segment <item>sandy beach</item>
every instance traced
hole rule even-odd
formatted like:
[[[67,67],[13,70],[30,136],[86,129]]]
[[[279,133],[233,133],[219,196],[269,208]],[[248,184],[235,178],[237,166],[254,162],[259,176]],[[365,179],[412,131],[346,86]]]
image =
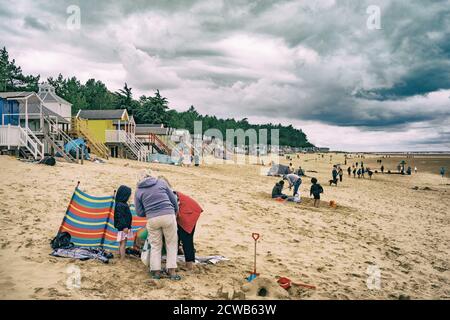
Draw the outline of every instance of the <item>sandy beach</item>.
[[[326,182],[330,179],[332,163],[344,163],[344,154],[335,154],[331,163],[328,154],[323,158],[313,154],[306,154],[292,160],[294,167],[302,166],[309,177],[316,176],[325,189],[320,209],[313,208],[309,197],[310,179],[305,177],[301,186],[302,204],[280,203],[269,198],[272,187],[279,178],[263,176],[259,165],[205,165],[198,168],[150,164],[114,158],[105,164],[85,162],[84,166],[62,162],[53,167],[22,162],[12,157],[0,156],[2,171],[0,185],[0,299],[193,299],[260,298],[244,279],[252,268],[253,248],[252,232],[261,233],[257,258],[260,277],[254,286],[264,283],[273,299],[450,299],[450,179],[427,171],[428,161],[420,162],[419,173],[411,176],[375,174],[372,180],[349,178],[345,171],[344,182],[330,188]],[[108,265],[94,260],[82,261],[52,257],[49,243],[58,230],[77,181],[81,181],[80,189],[94,196],[110,195],[121,183],[134,188],[138,171],[149,167],[168,178],[174,188],[195,198],[205,210],[197,226],[195,239],[197,255],[223,255],[231,260],[214,265],[197,266],[193,273],[181,270],[182,281],[151,280],[145,266],[137,259],[129,259],[122,264],[114,259]],[[315,290],[293,287],[287,291],[276,285],[276,276],[284,276],[296,281],[316,286]],[[81,289],[67,289],[68,270],[73,264],[81,269]],[[380,288],[367,287],[368,272],[375,267],[381,271]],[[376,169],[376,155],[368,155],[364,160],[371,168]],[[449,169],[450,157],[440,156]],[[332,209],[327,203],[333,199],[338,206]],[[349,159],[349,164],[359,160]]]

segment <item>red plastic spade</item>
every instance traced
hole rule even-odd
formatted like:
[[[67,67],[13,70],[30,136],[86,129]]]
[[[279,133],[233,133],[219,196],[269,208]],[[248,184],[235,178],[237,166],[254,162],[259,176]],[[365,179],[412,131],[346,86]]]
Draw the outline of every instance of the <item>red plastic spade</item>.
[[[256,278],[258,275],[259,277],[259,273],[256,272],[256,263],[257,245],[257,241],[260,237],[260,234],[256,233],[252,233],[252,238],[253,238],[255,242],[254,257],[254,267],[253,272],[251,272],[249,277],[246,279],[250,282]]]

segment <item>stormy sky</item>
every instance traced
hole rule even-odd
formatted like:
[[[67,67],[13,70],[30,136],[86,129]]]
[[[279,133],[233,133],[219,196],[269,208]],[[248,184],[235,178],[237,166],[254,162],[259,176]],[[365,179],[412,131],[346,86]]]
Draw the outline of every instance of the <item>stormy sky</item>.
[[[75,1],[0,0],[0,46],[6,46],[11,55],[27,74],[40,74],[42,78],[59,75],[76,76],[83,81],[94,78],[104,81],[110,90],[116,91],[126,82],[132,87],[136,98],[143,94],[152,94],[157,88],[169,99],[171,109],[184,110],[193,105],[202,113],[222,117],[249,118],[251,122],[292,124],[306,132],[311,142],[337,150],[368,151],[450,150],[450,0],[380,0],[251,1],[237,0],[197,1],[193,0]],[[80,26],[76,25],[73,6],[80,8]]]

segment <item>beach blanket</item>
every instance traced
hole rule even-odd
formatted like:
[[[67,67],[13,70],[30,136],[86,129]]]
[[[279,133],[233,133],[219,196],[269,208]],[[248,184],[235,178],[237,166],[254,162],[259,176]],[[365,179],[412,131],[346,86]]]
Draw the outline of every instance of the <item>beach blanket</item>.
[[[114,226],[114,200],[113,196],[101,197],[95,197],[83,192],[77,187],[74,192],[61,225],[59,232],[68,232],[71,236],[71,241],[77,247],[102,248],[114,251],[118,251],[119,244],[116,240],[118,231]],[[135,210],[134,205],[130,205],[130,209],[133,217],[132,222],[132,229],[135,235],[139,229],[146,226],[146,219],[137,216]],[[133,247],[134,237],[127,240],[127,248]]]
[[[211,256],[203,256],[205,257],[196,256],[196,258],[195,263],[200,264],[214,264],[214,265],[221,261],[230,261],[226,257],[218,255],[213,255]],[[148,240],[146,240],[141,253],[141,261],[145,264],[143,265],[149,266],[150,262],[150,258],[151,248]],[[183,255],[178,255],[177,258],[177,262],[185,262],[185,256]],[[161,260],[164,262],[166,261],[166,255],[163,255]]]
[[[104,263],[108,263],[109,259],[113,257],[112,254],[110,254],[101,249],[85,248],[78,248],[74,247],[72,248],[68,248],[64,249],[62,248],[54,250],[51,254],[52,256],[70,258],[78,259],[83,260],[95,259],[99,260]]]
[[[197,257],[197,255],[195,261],[196,264],[212,264],[214,265],[220,262],[221,261],[230,261],[226,257],[218,255],[214,255],[210,256]],[[177,262],[185,262],[185,258],[184,255],[178,255],[177,258]],[[166,256],[163,256],[162,259],[163,262],[167,261],[166,260]]]

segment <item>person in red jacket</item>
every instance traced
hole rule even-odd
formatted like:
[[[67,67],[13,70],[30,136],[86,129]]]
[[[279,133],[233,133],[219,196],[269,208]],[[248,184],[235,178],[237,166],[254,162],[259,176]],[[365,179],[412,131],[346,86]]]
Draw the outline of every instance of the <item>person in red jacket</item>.
[[[188,196],[180,192],[174,191],[178,198],[179,206],[179,212],[177,217],[178,229],[178,236],[183,248],[186,264],[186,268],[192,271],[195,260],[194,233],[197,222],[203,210],[200,206],[195,200]]]

